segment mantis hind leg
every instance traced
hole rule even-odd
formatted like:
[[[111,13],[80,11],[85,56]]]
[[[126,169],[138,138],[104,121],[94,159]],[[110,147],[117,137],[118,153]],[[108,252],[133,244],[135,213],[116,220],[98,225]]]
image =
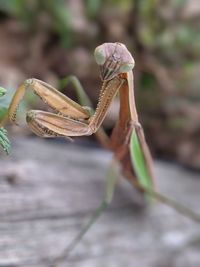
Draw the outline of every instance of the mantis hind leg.
[[[60,255],[54,259],[50,266],[57,266],[57,264],[65,261],[70,255],[70,254],[80,242],[83,238],[87,232],[94,224],[103,213],[109,206],[113,198],[113,197],[118,179],[120,177],[121,169],[120,165],[118,163],[114,157],[108,169],[106,177],[105,195],[100,205],[94,212],[88,222],[80,231],[71,242],[63,251],[61,255]]]

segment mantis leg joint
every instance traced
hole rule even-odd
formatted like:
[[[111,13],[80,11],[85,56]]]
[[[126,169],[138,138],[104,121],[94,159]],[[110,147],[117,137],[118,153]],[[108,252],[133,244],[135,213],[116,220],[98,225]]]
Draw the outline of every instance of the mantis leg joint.
[[[33,111],[28,111],[26,115],[26,119],[27,123],[31,122],[35,117],[35,115]]]
[[[26,80],[24,82],[25,87],[26,86],[28,86],[33,84],[35,79],[34,78],[31,78]]]
[[[134,128],[139,130],[143,128],[142,127],[140,123],[135,121],[129,121],[128,124],[129,127]]]

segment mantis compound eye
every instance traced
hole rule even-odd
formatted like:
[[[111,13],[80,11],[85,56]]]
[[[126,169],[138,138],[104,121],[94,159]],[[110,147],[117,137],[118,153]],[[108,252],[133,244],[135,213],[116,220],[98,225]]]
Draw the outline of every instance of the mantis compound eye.
[[[106,55],[105,57],[104,53],[100,47],[97,47],[94,52],[94,54],[95,60],[98,65],[102,65],[104,64],[106,60]]]
[[[119,71],[123,73],[131,71],[134,67],[135,63],[134,65],[134,61],[133,63],[128,63],[124,64],[120,67]]]

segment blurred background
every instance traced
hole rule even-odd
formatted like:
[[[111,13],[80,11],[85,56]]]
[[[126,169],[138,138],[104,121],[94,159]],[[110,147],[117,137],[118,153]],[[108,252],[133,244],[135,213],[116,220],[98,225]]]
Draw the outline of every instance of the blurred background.
[[[94,61],[93,54],[95,47],[104,42],[121,42],[125,44],[134,56],[137,65],[134,70],[135,80],[136,101],[141,121],[144,127],[148,142],[154,156],[176,161],[194,169],[200,169],[200,122],[199,118],[200,104],[200,82],[199,75],[200,67],[199,63],[200,51],[200,6],[198,0],[147,0],[109,0],[105,1],[95,0],[56,0],[9,0],[0,0],[0,84],[13,91],[24,80],[30,77],[34,77],[45,81],[59,89],[59,81],[71,73],[78,77],[94,103],[96,104],[100,86],[98,67]],[[116,99],[105,122],[105,126],[108,132],[111,130],[117,118],[118,104]],[[29,97],[24,104],[27,108],[41,106],[35,97]],[[62,91],[73,98],[72,89],[67,88]],[[1,100],[1,107],[9,102],[8,97]]]
[[[101,84],[98,67],[94,60],[93,51],[99,45],[105,42],[120,42],[125,44],[131,52],[136,62],[134,70],[136,102],[140,119],[145,131],[146,137],[155,161],[156,181],[158,191],[200,213],[199,199],[200,139],[200,0],[194,0],[0,0],[0,86],[7,88],[7,94],[0,98],[0,120],[3,118],[15,90],[24,80],[34,77],[42,80],[61,90],[65,94],[76,100],[72,86],[61,88],[61,80],[71,74],[77,76],[94,104],[96,105]],[[98,145],[94,137],[76,138],[73,144],[65,140],[55,139],[51,142],[34,136],[25,124],[25,112],[30,109],[49,110],[33,93],[27,93],[18,114],[18,119],[22,127],[6,125],[11,143],[11,152],[8,156],[0,150],[0,267],[10,266],[15,267],[24,266],[47,267],[52,266],[48,262],[61,254],[101,202],[104,190],[104,179],[111,157],[108,152],[96,149]],[[121,179],[113,202],[109,210],[88,233],[65,266],[76,267],[112,267],[200,267],[200,238],[199,225],[166,206],[157,203],[145,209],[141,204],[141,198],[134,192],[132,187]],[[119,101],[116,97],[104,123],[105,130],[110,134],[118,116]]]

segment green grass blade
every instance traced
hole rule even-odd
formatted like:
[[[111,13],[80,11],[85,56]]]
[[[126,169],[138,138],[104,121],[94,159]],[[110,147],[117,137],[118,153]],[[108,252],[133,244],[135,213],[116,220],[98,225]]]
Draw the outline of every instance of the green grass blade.
[[[139,142],[138,137],[135,131],[133,131],[131,136],[130,145],[130,150],[132,163],[138,179],[139,183],[146,188],[153,188],[153,185],[151,176],[146,163],[145,160],[143,152]],[[148,198],[149,200],[149,196],[148,194]]]

